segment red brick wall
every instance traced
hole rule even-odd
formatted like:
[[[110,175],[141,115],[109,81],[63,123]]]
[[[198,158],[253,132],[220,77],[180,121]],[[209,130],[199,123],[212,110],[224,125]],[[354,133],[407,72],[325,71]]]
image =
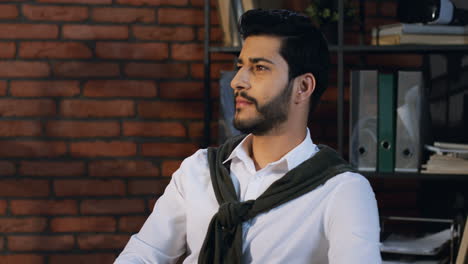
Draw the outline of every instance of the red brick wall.
[[[40,0],[36,1],[0,1],[0,263],[111,263],[126,243],[131,233],[136,233],[182,159],[195,151],[201,143],[203,123],[203,0]],[[213,68],[231,67],[230,56],[216,54]],[[220,41],[220,32],[215,11],[213,17],[213,39]]]
[[[34,1],[0,1],[0,263],[44,264],[73,263],[111,263],[126,243],[131,234],[137,232],[182,159],[195,151],[201,143],[203,123],[203,0],[40,0]],[[332,87],[326,94],[311,129],[316,142],[332,144],[336,141],[336,115],[335,110],[336,86],[332,82]],[[213,54],[212,73],[215,88],[220,69],[232,69],[232,55]],[[221,35],[215,10],[213,16],[213,41],[219,43]],[[381,14],[376,11],[370,15],[380,19]],[[213,97],[218,95],[214,88]]]

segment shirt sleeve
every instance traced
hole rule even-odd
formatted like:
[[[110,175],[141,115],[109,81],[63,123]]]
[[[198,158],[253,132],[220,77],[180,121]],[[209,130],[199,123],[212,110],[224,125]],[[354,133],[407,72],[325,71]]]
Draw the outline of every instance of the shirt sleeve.
[[[142,264],[151,263],[158,264],[175,263],[181,255],[185,254],[186,246],[186,223],[184,198],[180,186],[180,182],[182,174],[182,170],[180,167],[174,174],[163,194],[157,201],[152,212],[138,233],[132,236],[124,249],[113,264]]]
[[[329,249],[328,256],[330,264],[361,264],[363,263],[376,264],[381,264],[380,245],[379,240],[380,232],[378,212],[375,196],[369,183],[363,176],[356,174],[351,179],[347,179],[338,186],[327,209],[325,224],[325,232],[329,242]]]

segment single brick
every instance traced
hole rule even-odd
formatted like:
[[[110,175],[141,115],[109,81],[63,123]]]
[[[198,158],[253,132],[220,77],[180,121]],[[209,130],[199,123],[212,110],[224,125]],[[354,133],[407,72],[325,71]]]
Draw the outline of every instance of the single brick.
[[[12,158],[27,157],[57,157],[66,154],[67,150],[65,142],[55,141],[48,141],[18,140],[16,141],[0,141],[0,157],[8,157]]]
[[[89,175],[92,177],[155,177],[159,176],[159,167],[154,165],[151,161],[144,161],[110,160],[104,160],[102,161],[91,161],[89,165]]]
[[[32,121],[12,120],[0,120],[0,137],[7,137],[30,136],[40,136],[42,132],[41,129],[41,123],[38,121]]]
[[[128,183],[128,190],[129,194],[134,195],[155,195],[159,196],[162,195],[165,189],[169,182],[170,181],[163,179],[165,180],[130,180]]]
[[[160,83],[160,98],[177,99],[203,99],[204,95],[204,87],[203,82],[193,82],[195,81],[187,82],[182,82],[176,81],[178,82],[164,82]]]
[[[4,4],[0,4],[0,19],[13,19],[18,17],[18,10],[16,6],[14,5]]]
[[[138,111],[139,115],[145,118],[181,118],[188,119],[203,118],[204,112],[204,105],[199,102],[165,102],[157,101],[153,102],[149,101],[139,102]]]
[[[0,182],[0,190],[2,190],[0,196],[5,197],[38,197],[45,196],[49,195],[49,185],[48,181],[44,180],[14,179],[2,179]]]
[[[15,264],[19,263],[24,264],[45,264],[45,259],[44,261],[45,256],[29,254],[11,254],[7,255],[0,255],[0,263],[9,264]]]
[[[90,58],[92,57],[92,53],[90,49],[83,43],[70,42],[21,42],[19,49],[19,56],[23,58],[48,58],[69,59]]]
[[[74,62],[58,62],[53,65],[53,71],[56,76],[61,77],[114,77],[118,76],[120,72],[119,65],[115,63],[99,62],[80,62],[76,61]]]
[[[47,218],[42,218],[35,217],[31,218],[0,218],[0,233],[10,233],[31,232],[42,232],[46,230],[47,224]]]
[[[188,65],[184,63],[158,63],[160,64],[154,63],[128,63],[125,67],[125,74],[130,77],[156,78],[182,78],[187,77],[188,73]]]
[[[20,61],[0,61],[0,77],[9,78],[14,78],[29,77],[33,78],[38,77],[46,77],[50,75],[50,69],[48,64],[44,62]]]
[[[64,38],[69,39],[85,39],[89,40],[96,39],[128,39],[128,26],[113,26],[115,25],[110,26],[106,25],[107,26],[99,25],[64,25],[62,34]]]
[[[100,100],[64,100],[61,104],[60,112],[63,116],[70,117],[126,117],[134,115],[134,104],[132,101],[126,100],[98,101]]]
[[[184,8],[185,9],[179,8],[159,8],[157,16],[158,16],[158,20],[160,24],[173,24],[196,25],[204,25],[204,11],[200,9]],[[211,16],[213,22],[213,16]],[[211,13],[214,14],[214,12]]]
[[[35,117],[46,116],[54,116],[56,113],[56,108],[55,104],[53,100],[45,99],[26,99],[22,100],[18,99],[2,99],[0,102],[0,116],[6,117],[21,116]]]
[[[40,235],[31,235],[29,236],[8,236],[7,239],[8,245],[8,249],[14,251],[62,251],[71,250],[74,245],[74,237],[71,235],[56,236]]]
[[[89,81],[85,84],[83,94],[88,97],[155,97],[157,94],[157,90],[156,85],[154,81],[148,81],[126,80],[93,80]]]
[[[136,144],[132,142],[119,141],[115,141],[107,142],[98,141],[96,142],[78,142],[70,144],[70,155],[77,157],[125,157],[132,156],[136,155]]]
[[[74,215],[78,213],[78,205],[76,200],[10,200],[10,210],[13,215]]]
[[[59,161],[21,161],[19,171],[20,175],[33,176],[79,176],[84,174],[85,168],[85,164],[80,161],[69,161],[65,162]]]
[[[3,39],[56,39],[58,36],[58,25],[38,24],[0,24],[0,38]]]
[[[168,45],[165,43],[130,43],[108,42],[100,42],[96,44],[96,53],[98,57],[106,59],[119,59],[142,60],[162,60],[168,58]]]
[[[88,8],[84,7],[55,6],[33,5],[26,4],[22,6],[23,15],[29,20],[42,21],[82,21],[88,19]]]
[[[36,97],[45,97],[68,96],[74,96],[80,94],[79,81],[61,81],[51,80],[49,81],[11,81],[10,86],[10,91],[11,95],[15,96]]]
[[[175,157],[184,158],[194,153],[198,148],[198,146],[192,143],[142,143],[141,146],[141,152],[143,156],[164,157]]]
[[[134,23],[138,22],[145,23],[151,23],[155,21],[155,9],[131,8],[94,8],[92,12],[92,18],[94,21],[101,22],[124,23]]]
[[[180,26],[176,27],[152,26],[146,26],[136,25],[132,27],[133,33],[137,39],[144,40],[170,41],[189,41],[194,40],[194,33],[193,28],[185,26],[185,27]]]
[[[125,194],[125,183],[121,180],[55,180],[54,183],[54,188],[56,196],[111,196],[116,195],[120,196]]]
[[[46,135],[53,137],[78,138],[101,137],[115,137],[120,135],[120,125],[118,122],[96,121],[50,121],[46,123]]]
[[[51,219],[50,228],[52,232],[114,232],[116,229],[116,222],[115,218],[111,217],[65,217]]]
[[[175,122],[139,122],[129,121],[123,123],[123,134],[126,136],[132,136],[155,137],[186,137],[185,127],[181,123]]]
[[[81,205],[80,210],[82,214],[88,214],[111,215],[124,215],[134,213],[141,213],[145,212],[145,204],[144,200],[138,199],[108,199],[106,200],[86,200],[82,201]]]

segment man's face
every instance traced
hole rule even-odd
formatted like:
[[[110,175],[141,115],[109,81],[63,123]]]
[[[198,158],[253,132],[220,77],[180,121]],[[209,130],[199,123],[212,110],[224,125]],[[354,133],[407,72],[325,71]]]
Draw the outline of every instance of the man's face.
[[[263,135],[288,119],[288,115],[292,88],[291,86],[293,82],[288,83],[288,65],[279,52],[281,44],[280,38],[269,36],[251,36],[246,39],[239,57],[238,64],[238,71],[231,83],[231,87],[234,89],[235,97],[235,109],[234,126],[243,133],[252,133],[256,135]]]

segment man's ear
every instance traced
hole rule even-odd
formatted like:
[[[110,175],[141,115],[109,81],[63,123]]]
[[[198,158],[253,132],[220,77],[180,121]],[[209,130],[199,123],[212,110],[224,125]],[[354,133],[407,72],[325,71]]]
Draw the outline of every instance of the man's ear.
[[[314,91],[315,90],[316,82],[314,75],[311,73],[306,73],[295,78],[297,83],[294,96],[294,100],[296,104],[298,104],[304,101],[307,101]]]

